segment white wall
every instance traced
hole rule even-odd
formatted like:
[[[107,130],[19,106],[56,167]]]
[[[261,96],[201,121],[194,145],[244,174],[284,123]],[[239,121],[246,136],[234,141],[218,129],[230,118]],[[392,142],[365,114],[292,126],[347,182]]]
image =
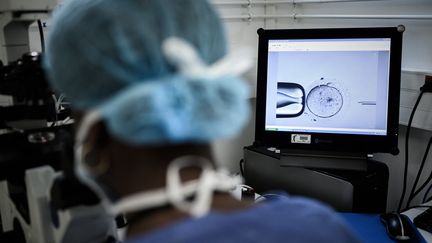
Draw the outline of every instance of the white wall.
[[[432,74],[432,19],[405,19],[401,18],[387,19],[305,19],[281,18],[273,19],[253,18],[258,15],[291,15],[295,14],[358,15],[432,15],[432,0],[391,0],[304,4],[248,5],[246,0],[243,5],[228,5],[219,3],[226,2],[238,2],[238,0],[213,0],[226,24],[230,45],[233,50],[239,46],[248,46],[256,50],[258,37],[255,31],[259,28],[319,28],[324,27],[328,28],[345,27],[392,27],[401,24],[405,25],[406,29],[404,33],[400,114],[400,124],[406,125],[413,106],[419,93],[419,87],[424,84],[424,74]],[[409,181],[411,186],[427,142],[432,133],[432,120],[432,94],[425,94],[414,119],[413,126],[422,129],[414,129],[411,134],[411,143],[409,173]],[[216,155],[223,164],[233,171],[238,171],[238,164],[242,156],[242,147],[249,145],[253,142],[254,134],[254,118],[252,117],[249,125],[238,138],[228,141],[219,141],[215,146]],[[388,209],[393,211],[397,206],[402,187],[405,129],[402,125],[399,145],[401,152],[399,156],[377,154],[376,157],[388,165],[390,173],[388,203]],[[254,92],[256,86],[256,67],[245,75]],[[226,17],[239,15],[252,16],[252,19],[230,19]],[[432,169],[432,158],[429,157],[425,170],[428,174]],[[254,99],[251,99],[252,109],[254,109]],[[255,98],[255,92],[250,96]]]

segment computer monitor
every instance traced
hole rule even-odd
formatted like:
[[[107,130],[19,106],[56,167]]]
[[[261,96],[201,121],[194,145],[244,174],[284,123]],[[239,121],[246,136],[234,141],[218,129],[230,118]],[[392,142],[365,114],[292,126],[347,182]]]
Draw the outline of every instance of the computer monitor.
[[[256,130],[255,142],[265,146],[272,146],[280,148],[369,153],[379,152],[398,153],[397,142],[398,136],[401,56],[403,26],[392,28],[364,28],[320,29],[258,30],[259,38],[257,93]]]

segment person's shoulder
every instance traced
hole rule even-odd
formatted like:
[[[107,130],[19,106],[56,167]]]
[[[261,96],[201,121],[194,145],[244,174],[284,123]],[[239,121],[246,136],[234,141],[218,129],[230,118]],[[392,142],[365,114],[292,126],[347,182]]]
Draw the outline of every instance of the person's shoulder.
[[[164,242],[168,243],[199,242],[246,242],[250,243],[265,242],[295,242],[299,243],[326,242],[338,243],[347,242],[354,243],[359,242],[356,237],[343,221],[332,209],[314,200],[298,197],[288,197],[282,196],[282,197],[262,203],[258,203],[253,206],[246,209],[230,213],[214,211],[205,217],[196,219],[188,219],[177,223],[153,233],[127,242],[130,243],[137,243]],[[173,239],[172,235],[178,236]]]
[[[270,230],[275,232],[284,231],[299,242],[312,242],[316,241],[323,242],[358,242],[356,236],[343,219],[332,209],[328,206],[315,200],[301,197],[293,197],[283,196],[279,198],[265,203],[263,203],[261,211],[257,214],[261,214],[261,218],[265,218]]]
[[[265,207],[272,212],[272,210],[280,212],[302,214],[302,216],[306,216],[303,214],[333,214],[334,210],[328,206],[316,200],[304,197],[283,195],[279,195],[277,198],[273,198],[270,200],[264,202]]]

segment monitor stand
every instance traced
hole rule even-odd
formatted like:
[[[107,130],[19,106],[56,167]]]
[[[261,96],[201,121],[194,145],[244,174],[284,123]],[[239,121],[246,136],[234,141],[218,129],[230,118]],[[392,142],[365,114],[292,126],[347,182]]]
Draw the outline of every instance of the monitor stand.
[[[364,153],[342,153],[334,152],[318,151],[286,150],[280,150],[276,153],[264,148],[266,150],[271,154],[273,152],[279,158],[281,167],[299,167],[303,168],[326,169],[352,170],[359,171],[367,171],[367,165],[368,155]]]
[[[252,186],[258,193],[262,194],[272,190],[282,190],[290,194],[299,195],[315,198],[329,204],[340,211],[371,213],[381,213],[386,211],[388,182],[388,167],[383,163],[374,160],[366,155],[349,154],[344,156],[334,153],[328,153],[322,154],[314,152],[307,152],[289,150],[277,151],[263,147],[255,146],[244,147],[244,175],[246,184]]]

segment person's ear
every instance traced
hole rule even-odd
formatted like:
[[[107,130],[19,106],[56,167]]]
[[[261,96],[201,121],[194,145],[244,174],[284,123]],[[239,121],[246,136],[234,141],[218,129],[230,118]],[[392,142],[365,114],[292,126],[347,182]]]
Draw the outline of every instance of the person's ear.
[[[83,154],[84,162],[92,172],[96,175],[103,175],[109,170],[110,166],[110,159],[108,155],[106,146],[108,142],[109,138],[108,133],[103,122],[98,122],[92,126],[85,141],[83,145]]]

